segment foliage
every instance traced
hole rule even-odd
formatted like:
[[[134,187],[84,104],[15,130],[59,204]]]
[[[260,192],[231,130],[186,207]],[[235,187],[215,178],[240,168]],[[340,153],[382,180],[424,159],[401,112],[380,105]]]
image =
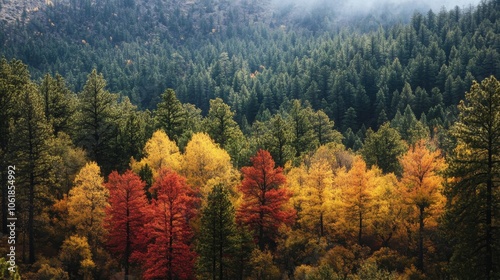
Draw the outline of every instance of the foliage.
[[[211,279],[224,279],[230,277],[235,277],[236,270],[234,266],[236,265],[235,258],[237,247],[237,232],[234,218],[235,212],[234,208],[230,199],[228,190],[222,185],[215,185],[207,197],[206,204],[201,210],[201,219],[200,223],[199,236],[197,240],[197,252],[199,255],[197,262],[197,269],[202,278]]]
[[[290,197],[289,191],[283,187],[286,179],[282,172],[282,167],[274,168],[275,163],[268,151],[260,150],[256,154],[252,159],[252,166],[244,167],[240,170],[243,174],[244,178],[239,188],[242,193],[242,200],[237,213],[237,220],[240,225],[248,226],[253,232],[255,241],[259,246],[259,250],[264,250],[266,247],[273,248],[277,237],[278,229],[283,225],[290,225],[293,221],[295,217],[295,211],[288,208],[286,204]]]
[[[105,185],[109,192],[109,206],[106,210],[106,217],[104,221],[104,226],[108,234],[106,244],[110,251],[116,255],[118,259],[122,262],[125,269],[125,275],[129,275],[129,269],[131,257],[134,251],[141,249],[138,234],[145,223],[146,219],[142,210],[147,206],[147,200],[144,194],[144,188],[145,184],[139,177],[128,169],[124,174],[120,175],[115,171],[109,175],[108,181]]]
[[[143,279],[189,279],[193,276],[194,260],[196,255],[190,246],[191,241],[193,234],[190,224],[190,220],[194,217],[197,200],[193,191],[186,183],[186,179],[182,177],[173,171],[166,169],[161,169],[152,187],[153,192],[156,193],[157,199],[153,199],[150,204],[146,205],[143,210],[145,215],[148,219],[141,230],[139,238],[143,245],[146,251],[134,253],[133,259],[143,264]]]
[[[499,222],[492,218],[498,215],[499,194],[498,189],[500,140],[500,84],[495,77],[488,77],[480,83],[474,82],[466,96],[466,100],[461,102],[459,106],[459,119],[452,129],[452,134],[457,140],[457,146],[451,153],[450,163],[447,174],[454,179],[447,185],[447,192],[448,199],[451,203],[447,213],[447,224],[449,233],[456,234],[453,244],[454,252],[451,261],[451,265],[456,273],[468,277],[480,277],[486,279],[494,279],[498,274],[498,233],[494,230]],[[468,262],[463,257],[467,256]]]

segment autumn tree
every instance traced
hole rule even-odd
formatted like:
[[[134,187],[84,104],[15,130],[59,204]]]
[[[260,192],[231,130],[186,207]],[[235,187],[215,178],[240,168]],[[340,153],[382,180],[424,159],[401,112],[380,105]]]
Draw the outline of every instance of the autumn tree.
[[[495,279],[500,276],[499,255],[499,247],[498,220],[500,196],[498,189],[500,174],[500,83],[494,76],[484,79],[481,83],[473,82],[470,91],[466,93],[465,100],[459,103],[459,118],[451,130],[452,134],[457,140],[457,145],[450,156],[448,174],[455,179],[447,187],[446,193],[450,202],[447,211],[447,224],[454,241],[454,252],[450,263],[454,269],[454,274],[460,277],[490,279]]]
[[[147,252],[139,252],[134,255],[134,259],[143,263],[143,279],[191,279],[193,275],[193,271],[195,254],[190,245],[193,234],[190,224],[190,220],[194,217],[197,200],[193,191],[186,183],[186,179],[171,170],[161,168],[151,189],[157,194],[157,199],[153,199],[150,204],[144,210],[146,216],[150,219],[144,225],[140,238],[147,248]]]
[[[362,246],[363,242],[363,237],[370,223],[372,206],[373,206],[372,196],[373,182],[373,173],[367,170],[366,164],[361,157],[356,157],[350,170],[346,173],[339,175],[337,179],[342,188],[342,198],[344,205],[344,212],[345,218],[349,231],[353,231],[357,233],[357,243]]]
[[[199,255],[197,268],[200,274],[206,279],[227,279],[235,267],[232,267],[237,248],[237,232],[234,217],[235,211],[229,196],[229,191],[222,185],[215,185],[207,197],[206,204],[201,211],[201,217],[197,249]]]
[[[305,186],[301,191],[301,199],[302,199],[299,223],[303,225],[307,231],[312,231],[317,233],[317,236],[322,237],[325,235],[325,228],[328,223],[328,215],[333,211],[332,207],[333,203],[333,182],[334,176],[331,167],[327,161],[323,159],[313,162],[309,170],[306,181]]]
[[[252,166],[244,167],[241,170],[244,178],[239,188],[242,193],[242,201],[237,213],[237,222],[241,225],[247,226],[253,231],[255,240],[258,245],[260,250],[264,250],[268,246],[273,247],[276,240],[278,229],[283,225],[291,225],[294,221],[296,212],[292,209],[289,209],[286,204],[290,198],[290,192],[282,186],[286,180],[281,167],[275,168],[275,164],[269,152],[263,150],[259,150],[256,155],[251,158]]]
[[[128,169],[124,174],[120,175],[116,170],[109,175],[108,181],[105,185],[109,192],[109,206],[106,210],[106,216],[104,222],[104,227],[108,233],[107,238],[107,245],[111,252],[113,252],[124,265],[125,275],[129,275],[130,258],[133,252],[140,244],[138,237],[139,230],[144,226],[145,220],[144,214],[142,211],[147,204],[146,196],[144,194],[144,189],[145,183],[141,181],[140,177]]]
[[[443,177],[439,174],[445,167],[444,159],[440,156],[440,151],[430,151],[426,146],[425,140],[421,140],[411,147],[408,152],[400,158],[400,162],[403,168],[403,174],[401,180],[401,189],[403,198],[410,207],[415,209],[416,215],[418,222],[418,254],[417,267],[424,272],[424,250],[425,226],[428,221],[432,219],[436,219],[439,214],[436,210],[443,206],[443,202],[444,198],[441,193],[441,189],[443,181]]]
[[[230,157],[226,151],[222,149],[205,133],[195,133],[186,147],[183,157],[183,165],[182,172],[186,177],[189,184],[196,188],[201,189],[203,194],[207,194],[209,190],[208,188],[219,183],[225,183],[229,184],[232,178],[233,172]]]
[[[179,149],[174,141],[170,140],[166,133],[162,130],[157,130],[146,143],[143,151],[144,157],[138,162],[132,159],[131,168],[138,174],[142,168],[147,165],[153,173],[153,178],[161,168],[169,168],[178,172],[181,168],[182,157],[179,150]]]
[[[76,235],[72,235],[65,240],[61,248],[59,255],[59,259],[71,279],[91,279],[91,269],[95,267],[95,264],[92,258],[92,254],[87,238]]]
[[[106,215],[105,209],[109,205],[107,201],[109,196],[109,192],[104,185],[104,180],[101,175],[100,168],[95,162],[89,162],[82,168],[76,177],[74,182],[75,186],[71,190],[68,197],[68,208],[70,224],[74,226],[78,235],[86,237],[93,251],[93,253],[102,242],[105,234],[105,230],[103,226],[103,222]]]

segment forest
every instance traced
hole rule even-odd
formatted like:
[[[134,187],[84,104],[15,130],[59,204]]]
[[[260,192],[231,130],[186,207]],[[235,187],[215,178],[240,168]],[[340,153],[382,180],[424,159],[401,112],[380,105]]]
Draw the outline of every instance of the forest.
[[[270,1],[226,0],[163,1],[143,0],[53,0],[37,11],[24,10],[20,18],[0,26],[0,167],[1,197],[0,278],[44,280],[95,279],[286,279],[294,280],[351,279],[500,279],[500,1],[483,1],[477,5],[437,11],[387,4],[384,9],[346,16],[339,3],[301,9],[288,4],[276,7]],[[0,12],[7,2],[0,0]]]

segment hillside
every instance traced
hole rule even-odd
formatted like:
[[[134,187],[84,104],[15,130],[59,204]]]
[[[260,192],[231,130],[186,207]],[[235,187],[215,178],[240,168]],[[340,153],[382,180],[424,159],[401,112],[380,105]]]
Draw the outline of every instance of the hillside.
[[[21,3],[3,0],[0,12],[5,20],[0,28],[0,163],[2,245],[0,249],[9,260],[0,258],[0,278],[6,277],[7,269],[16,270],[23,279],[110,279],[114,278],[137,279],[353,279],[500,279],[499,209],[500,201],[500,1],[483,1],[479,5],[432,10],[430,0],[414,5],[407,1],[363,1],[321,1],[139,0],[77,0]]]

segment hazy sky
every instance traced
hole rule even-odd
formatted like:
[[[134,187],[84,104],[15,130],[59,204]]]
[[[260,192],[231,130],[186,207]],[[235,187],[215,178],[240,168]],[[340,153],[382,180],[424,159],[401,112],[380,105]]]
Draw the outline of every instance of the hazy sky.
[[[410,6],[414,6],[417,8],[427,7],[432,9],[436,13],[440,11],[444,6],[446,10],[452,9],[456,6],[463,8],[467,7],[470,5],[477,5],[482,0],[273,0],[275,4],[279,5],[294,4],[303,7],[316,7],[316,4],[326,3],[331,7],[342,7],[341,9],[348,13],[357,12],[364,12],[369,11],[380,6],[388,6],[385,4],[401,4],[407,7]]]

